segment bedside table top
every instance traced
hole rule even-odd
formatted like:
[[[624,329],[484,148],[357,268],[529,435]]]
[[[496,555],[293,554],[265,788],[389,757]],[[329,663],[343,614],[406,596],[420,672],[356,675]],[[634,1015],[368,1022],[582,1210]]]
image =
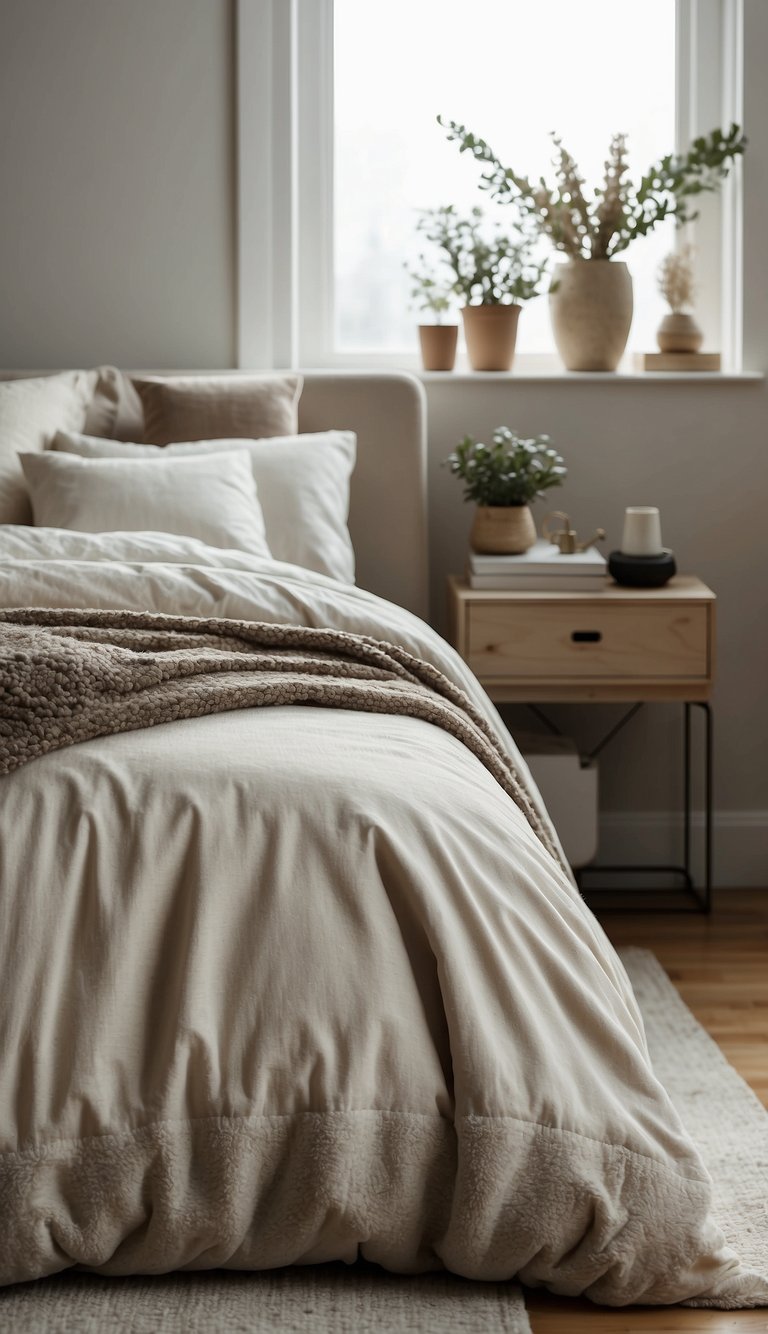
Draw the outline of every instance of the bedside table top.
[[[523,592],[513,589],[478,589],[470,588],[464,576],[450,575],[449,582],[458,597],[470,597],[479,602],[488,602],[513,600],[542,603],[564,601],[607,601],[619,603],[638,603],[654,601],[716,602],[716,594],[695,575],[677,575],[661,588],[631,588],[620,586],[607,579],[605,587],[597,591],[579,591],[571,592],[567,590]]]

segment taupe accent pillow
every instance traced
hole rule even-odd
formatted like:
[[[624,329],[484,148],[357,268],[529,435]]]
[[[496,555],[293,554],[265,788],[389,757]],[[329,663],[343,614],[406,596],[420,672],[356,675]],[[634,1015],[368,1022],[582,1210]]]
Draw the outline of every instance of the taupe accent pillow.
[[[83,429],[87,435],[127,441],[143,439],[144,415],[140,397],[130,378],[116,367],[106,365],[96,369],[97,380],[93,396],[89,405]]]
[[[53,442],[53,449],[90,458],[140,458],[150,460],[230,451],[241,446],[248,451],[266,528],[267,541],[273,557],[351,584],[355,577],[355,557],[347,525],[351,477],[356,457],[356,437],[352,432],[330,431],[259,440],[218,440],[171,444],[164,448],[97,439],[81,434],[59,432]]]
[[[299,374],[266,374],[255,376],[197,376],[166,378],[132,379],[144,408],[144,442],[157,445],[220,438],[262,438],[295,434],[298,429],[298,402],[303,381]]]
[[[58,431],[81,431],[85,422],[87,406],[92,396],[96,380],[96,372],[77,370],[49,376],[0,382],[0,524],[31,524],[32,514],[27,488],[19,459],[19,454],[42,451]]]
[[[234,449],[230,451],[186,457],[132,458],[89,458],[57,452],[21,455],[20,461],[30,490],[35,526],[90,532],[154,531],[194,537],[216,548],[233,548],[266,558],[271,558],[248,452]]]

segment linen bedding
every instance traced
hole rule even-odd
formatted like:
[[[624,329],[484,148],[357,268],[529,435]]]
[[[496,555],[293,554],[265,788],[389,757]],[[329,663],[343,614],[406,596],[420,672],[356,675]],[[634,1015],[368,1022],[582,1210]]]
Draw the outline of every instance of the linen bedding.
[[[473,1278],[508,1278],[613,1304],[693,1300],[727,1306],[766,1301],[765,1281],[743,1271],[710,1217],[707,1173],[649,1065],[642,1024],[624,969],[536,823],[546,819],[532,785],[533,820],[471,748],[425,718],[302,705],[234,710],[86,740],[39,756],[0,780],[0,1282],[10,1284],[79,1265],[108,1275],[225,1267],[245,1269],[363,1257],[400,1272],[445,1267]],[[358,589],[291,566],[160,534],[96,534],[0,527],[0,606],[112,610],[326,628],[399,645],[462,689],[525,785],[526,769],[488,700],[458,656],[417,618]]]

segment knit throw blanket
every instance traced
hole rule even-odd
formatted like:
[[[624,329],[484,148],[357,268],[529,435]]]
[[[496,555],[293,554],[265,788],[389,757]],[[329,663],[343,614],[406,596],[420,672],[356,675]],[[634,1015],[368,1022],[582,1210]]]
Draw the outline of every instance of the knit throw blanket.
[[[511,761],[467,695],[433,666],[396,645],[349,632],[215,618],[197,618],[122,611],[77,611],[27,608],[0,611],[0,774],[6,774],[47,752],[88,739],[228,710],[276,705],[307,705],[411,716],[439,726],[465,744],[516,803],[547,850],[560,862],[559,853]]]

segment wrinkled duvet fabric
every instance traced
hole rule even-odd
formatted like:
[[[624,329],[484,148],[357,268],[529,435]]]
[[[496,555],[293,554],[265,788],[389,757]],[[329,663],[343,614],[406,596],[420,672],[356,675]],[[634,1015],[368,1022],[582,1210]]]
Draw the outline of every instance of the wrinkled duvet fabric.
[[[702,1299],[733,1306],[767,1299],[765,1283],[743,1270],[710,1216],[707,1172],[649,1064],[641,1020],[624,969],[568,877],[516,803],[463,741],[422,718],[292,705],[231,711],[88,740],[34,758],[0,780],[0,1280],[7,1285],[79,1265],[110,1275],[224,1267],[244,1269],[363,1257],[402,1273],[445,1267],[474,1279],[512,1278],[613,1304]],[[361,591],[291,567],[160,535],[92,535],[0,528],[0,606],[128,610],[334,628],[402,645],[466,691],[523,778],[524,766],[484,694],[455,654],[416,618]]]

